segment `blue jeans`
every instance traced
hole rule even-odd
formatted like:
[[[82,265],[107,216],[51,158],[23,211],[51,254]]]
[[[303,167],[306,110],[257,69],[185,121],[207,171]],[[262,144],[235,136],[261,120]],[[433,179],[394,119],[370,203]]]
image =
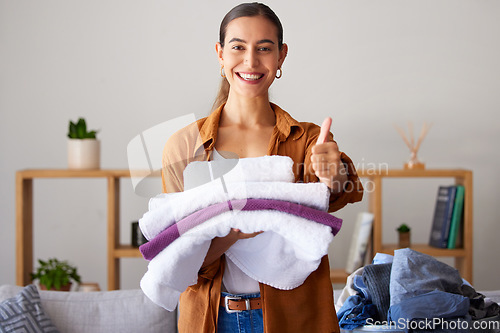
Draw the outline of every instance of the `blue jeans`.
[[[263,318],[262,309],[250,310],[246,310],[239,312],[227,313],[225,307],[219,307],[217,330],[218,333],[263,333]],[[222,296],[237,296],[243,299],[259,297],[260,293],[253,294],[235,295],[224,292],[222,292]]]

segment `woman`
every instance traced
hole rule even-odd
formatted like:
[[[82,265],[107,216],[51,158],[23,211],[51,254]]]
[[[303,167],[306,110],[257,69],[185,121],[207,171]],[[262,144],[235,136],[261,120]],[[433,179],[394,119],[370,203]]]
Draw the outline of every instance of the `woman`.
[[[327,118],[321,130],[318,125],[297,122],[287,113],[269,101],[269,88],[275,79],[279,79],[283,75],[282,66],[287,55],[288,47],[283,41],[283,30],[279,19],[270,8],[262,4],[240,4],[231,10],[222,21],[220,29],[220,41],[215,45],[223,79],[220,92],[211,114],[175,134],[168,142],[164,150],[162,177],[164,192],[182,191],[184,184],[182,171],[190,161],[222,158],[215,152],[231,152],[242,158],[269,155],[287,155],[294,161],[294,174],[297,182],[310,182],[319,180],[327,185],[331,191],[329,211],[334,211],[362,199],[362,189],[351,161],[346,155],[340,152],[329,131],[331,119]],[[315,332],[339,332],[338,324],[334,308],[332,288],[329,275],[329,265],[327,255],[323,258],[318,269],[307,278],[303,285],[288,291],[279,290],[250,279],[224,256],[224,252],[238,240],[257,236],[260,232],[248,234],[233,229],[227,236],[213,239],[199,274],[198,283],[189,287],[180,297],[179,332],[239,332],[238,324],[251,332]],[[229,314],[225,306],[238,306],[231,297],[235,295],[251,301],[241,301],[237,304],[251,304],[251,309]]]

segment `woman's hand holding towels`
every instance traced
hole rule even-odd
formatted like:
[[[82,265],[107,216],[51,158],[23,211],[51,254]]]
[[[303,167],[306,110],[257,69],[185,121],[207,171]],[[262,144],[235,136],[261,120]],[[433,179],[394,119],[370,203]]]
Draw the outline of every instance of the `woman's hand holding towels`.
[[[235,228],[231,228],[230,232],[224,237],[217,237],[213,239],[210,246],[204,261],[202,267],[209,265],[217,259],[233,245],[237,241],[241,239],[247,239],[252,238],[262,233],[263,231],[256,232],[252,233],[244,233],[240,230]]]

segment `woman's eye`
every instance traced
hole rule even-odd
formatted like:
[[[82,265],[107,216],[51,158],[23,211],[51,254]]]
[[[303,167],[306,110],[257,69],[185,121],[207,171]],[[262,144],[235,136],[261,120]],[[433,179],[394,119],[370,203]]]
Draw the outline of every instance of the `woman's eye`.
[[[231,48],[234,50],[243,50],[243,47],[242,47],[238,45],[235,45]]]
[[[272,50],[270,48],[266,47],[263,47],[259,48],[259,51],[263,51],[266,52]]]

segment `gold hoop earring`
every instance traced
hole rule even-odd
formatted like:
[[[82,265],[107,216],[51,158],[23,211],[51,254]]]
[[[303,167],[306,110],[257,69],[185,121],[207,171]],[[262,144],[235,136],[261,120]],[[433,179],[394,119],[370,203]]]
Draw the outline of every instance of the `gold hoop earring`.
[[[277,78],[275,79],[280,79],[282,76],[282,71],[281,66],[279,69],[278,67],[279,75],[274,76]]]
[[[222,78],[225,78],[226,76],[224,71],[224,67],[221,67],[220,74]]]

